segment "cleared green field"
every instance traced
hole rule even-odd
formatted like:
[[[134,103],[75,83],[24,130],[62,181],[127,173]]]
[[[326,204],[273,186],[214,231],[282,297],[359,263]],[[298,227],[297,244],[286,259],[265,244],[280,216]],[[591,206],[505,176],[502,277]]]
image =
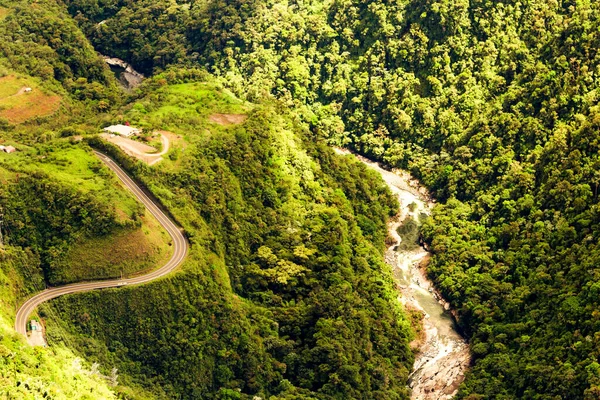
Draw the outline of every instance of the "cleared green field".
[[[114,205],[119,215],[127,218],[137,211],[139,206],[133,197],[123,190],[120,185],[111,175],[106,173],[101,167],[101,162],[88,150],[82,146],[70,144],[67,140],[54,142],[51,147],[30,148],[20,144],[16,144],[18,152],[7,154],[0,151],[0,179],[9,179],[15,176],[15,171],[30,172],[40,171],[63,183],[83,192],[94,192]],[[3,164],[9,168],[1,168]]]
[[[189,83],[172,85],[160,89],[161,99],[160,104],[156,104],[148,98],[138,101],[127,114],[126,118],[142,126],[148,125],[180,134],[184,134],[204,126],[209,127],[215,124],[209,121],[209,117],[215,113],[228,114],[247,114],[252,108],[251,104],[238,99],[228,91],[210,83],[195,82]]]
[[[187,83],[171,85],[162,87],[157,92],[161,95],[144,98],[136,102],[125,114],[124,119],[137,126],[144,128],[157,129],[168,137],[170,142],[170,149],[168,153],[160,164],[160,169],[170,169],[177,168],[180,163],[188,145],[204,140],[211,135],[225,130],[246,120],[248,114],[255,106],[250,103],[240,100],[227,90],[214,83],[202,82]]]
[[[26,79],[18,77],[14,75],[9,75],[0,78],[0,100],[4,99],[8,97],[16,95],[21,88],[30,84]],[[2,9],[0,9],[0,19],[2,16]]]
[[[19,151],[9,154],[0,151],[0,182],[4,185],[18,179],[19,175],[38,173],[45,174],[55,181],[84,193],[91,193],[96,199],[114,209],[118,220],[124,223],[127,228],[123,228],[104,237],[79,237],[64,257],[56,261],[54,274],[64,283],[85,280],[118,277],[121,273],[128,275],[155,267],[169,257],[170,251],[168,243],[169,237],[152,216],[143,217],[144,213],[143,208],[116,178],[84,144],[72,143],[65,139],[53,141],[51,145],[30,147],[17,143],[4,143],[14,145]],[[141,226],[135,222],[141,213]]]
[[[74,245],[67,255],[64,261],[65,273],[69,278],[65,281],[76,282],[84,280],[106,279],[120,277],[130,277],[142,271],[150,270],[165,263],[171,255],[169,243],[170,239],[168,235],[152,216],[147,213],[142,219],[144,224],[139,229],[124,229],[105,237],[89,239],[84,239]]]
[[[35,117],[41,117],[51,115],[59,109],[61,102],[61,97],[57,95],[49,94],[44,93],[33,78],[27,78],[15,75],[8,75],[0,78],[0,117],[6,118],[9,122],[17,124],[28,120]],[[26,92],[26,88],[32,88],[30,92]]]
[[[18,152],[10,154],[0,153],[0,161],[16,169],[29,172],[38,171],[43,171],[55,178],[82,191],[99,190],[104,188],[104,179],[94,171],[98,169],[100,165],[100,161],[92,154],[84,149],[80,146],[74,146],[63,141],[62,143],[54,145],[45,149],[41,148],[33,148],[27,147],[21,144],[17,144]]]

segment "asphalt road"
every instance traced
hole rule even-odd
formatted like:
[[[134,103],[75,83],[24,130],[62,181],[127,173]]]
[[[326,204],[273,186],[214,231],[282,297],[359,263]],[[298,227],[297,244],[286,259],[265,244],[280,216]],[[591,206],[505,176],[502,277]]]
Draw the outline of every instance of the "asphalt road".
[[[114,161],[102,153],[95,151],[96,155],[113,171],[122,182],[160,223],[172,238],[173,254],[171,258],[165,265],[146,274],[133,278],[80,283],[47,289],[35,295],[24,302],[18,310],[16,315],[15,328],[17,332],[26,335],[27,320],[30,315],[41,303],[66,294],[85,292],[98,289],[110,288],[147,283],[168,274],[179,266],[186,257],[188,250],[188,243],[181,231],[140,188]]]

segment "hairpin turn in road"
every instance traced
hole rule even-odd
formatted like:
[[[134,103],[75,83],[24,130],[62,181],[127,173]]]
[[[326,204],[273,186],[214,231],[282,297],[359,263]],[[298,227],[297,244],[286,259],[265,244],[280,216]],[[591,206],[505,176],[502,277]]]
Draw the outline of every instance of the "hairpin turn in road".
[[[79,283],[47,289],[35,295],[24,302],[18,310],[16,315],[15,326],[16,331],[27,336],[27,317],[42,303],[62,295],[89,291],[99,289],[118,287],[126,285],[133,285],[146,283],[168,274],[178,267],[186,257],[188,250],[188,243],[182,232],[125,172],[109,157],[97,151],[93,152],[114,172],[127,189],[131,191],[136,197],[158,221],[168,233],[172,239],[173,247],[173,255],[165,265],[146,274],[132,278]]]

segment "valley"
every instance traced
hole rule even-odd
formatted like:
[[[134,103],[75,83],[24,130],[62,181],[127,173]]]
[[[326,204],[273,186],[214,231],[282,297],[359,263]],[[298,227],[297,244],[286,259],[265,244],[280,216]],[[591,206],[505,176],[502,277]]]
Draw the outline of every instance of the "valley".
[[[430,254],[417,242],[409,243],[416,237],[402,236],[397,231],[410,220],[419,224],[419,219],[428,217],[434,204],[425,189],[405,171],[392,171],[384,169],[377,163],[360,156],[356,156],[360,161],[380,174],[394,195],[398,197],[400,208],[388,224],[388,234],[391,240],[385,253],[385,260],[391,266],[400,295],[398,299],[406,309],[417,311],[420,325],[415,343],[417,354],[413,368],[409,378],[409,385],[412,391],[410,399],[419,400],[449,399],[453,398],[464,378],[471,361],[471,357],[466,340],[458,333],[454,315],[449,312],[450,305],[444,300],[428,278],[426,268]],[[336,148],[336,153],[342,155],[353,154],[347,150]]]
[[[0,0],[0,398],[108,399],[309,400],[374,399],[382,400],[453,399],[595,400],[600,396],[600,288],[599,126],[600,3],[589,1],[379,1],[286,2],[202,0],[187,3],[158,0]],[[93,151],[105,154],[137,183],[129,189],[147,194],[161,213],[157,217],[126,187]],[[27,321],[46,335],[48,347],[29,347],[21,333]],[[99,284],[112,287],[63,295],[36,304],[64,288],[93,288]],[[163,218],[170,220],[187,241],[184,260],[176,236]]]

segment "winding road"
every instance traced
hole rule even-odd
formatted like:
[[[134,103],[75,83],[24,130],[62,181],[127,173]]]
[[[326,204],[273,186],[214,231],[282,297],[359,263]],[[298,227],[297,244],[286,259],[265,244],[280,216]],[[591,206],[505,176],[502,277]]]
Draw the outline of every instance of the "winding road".
[[[137,198],[158,221],[168,233],[172,239],[173,247],[173,255],[165,265],[147,274],[132,278],[80,283],[47,289],[26,300],[17,311],[15,325],[16,331],[26,336],[28,316],[42,303],[62,295],[89,291],[98,289],[111,288],[127,285],[142,284],[152,281],[168,274],[178,267],[186,257],[189,246],[182,232],[120,167],[109,157],[99,152],[94,151],[97,156],[114,172],[121,181]]]

